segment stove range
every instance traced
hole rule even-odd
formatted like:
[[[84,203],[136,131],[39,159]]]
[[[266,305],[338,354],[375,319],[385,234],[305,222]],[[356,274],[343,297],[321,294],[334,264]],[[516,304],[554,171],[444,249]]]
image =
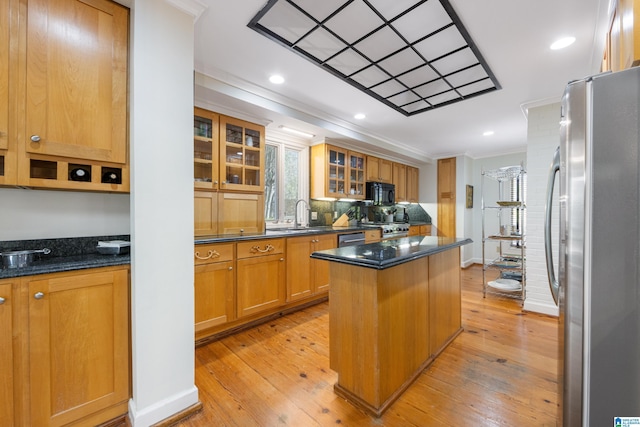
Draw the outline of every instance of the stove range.
[[[388,239],[404,237],[408,237],[409,228],[409,224],[405,223],[399,223],[375,222],[373,223],[362,223],[361,226],[380,229],[382,233],[382,239]]]

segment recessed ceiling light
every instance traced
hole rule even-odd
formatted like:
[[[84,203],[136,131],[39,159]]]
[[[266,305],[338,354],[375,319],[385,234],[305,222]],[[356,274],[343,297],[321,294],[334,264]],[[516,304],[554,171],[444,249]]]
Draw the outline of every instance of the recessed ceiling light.
[[[280,84],[284,83],[285,80],[283,76],[279,75],[272,75],[271,77],[270,75],[269,81],[274,84]]]
[[[494,134],[494,131],[485,131],[483,134],[483,136],[490,136]]]
[[[564,48],[569,46],[575,42],[575,37],[565,37],[555,41],[554,43],[550,45],[550,49],[555,50],[563,49]]]
[[[354,115],[354,118],[358,120],[361,120],[366,118],[366,115],[362,113],[358,113]]]

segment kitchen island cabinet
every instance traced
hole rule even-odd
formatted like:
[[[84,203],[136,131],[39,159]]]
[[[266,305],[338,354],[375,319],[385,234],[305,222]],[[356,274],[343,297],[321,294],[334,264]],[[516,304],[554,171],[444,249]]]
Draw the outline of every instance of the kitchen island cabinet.
[[[416,236],[365,245],[315,252],[312,257],[330,261],[329,321],[330,329],[330,367],[338,373],[338,382],[333,386],[336,393],[366,411],[379,417],[461,331],[460,290],[460,246],[471,243],[470,239]]]
[[[129,266],[119,266],[23,277],[0,282],[0,292],[5,293],[12,286],[11,303],[0,305],[1,327],[13,326],[8,336],[3,332],[2,337],[13,337],[13,349],[7,350],[5,342],[0,342],[3,365],[13,357],[13,366],[9,365],[7,377],[13,377],[14,422],[2,425],[60,426],[65,425],[96,425],[118,418],[124,418],[130,394],[129,355]],[[0,394],[8,391],[6,378],[3,378]],[[5,323],[6,308],[13,311],[12,318]],[[2,394],[0,407],[12,399],[11,395],[7,398]],[[0,418],[4,421],[7,413],[3,409]]]

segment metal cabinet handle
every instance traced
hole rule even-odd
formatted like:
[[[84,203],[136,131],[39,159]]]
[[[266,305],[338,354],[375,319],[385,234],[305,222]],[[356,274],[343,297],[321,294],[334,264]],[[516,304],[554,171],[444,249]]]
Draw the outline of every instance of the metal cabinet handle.
[[[5,302],[5,298],[1,297],[0,298],[0,305],[4,304]]]
[[[229,271],[233,270],[233,267],[228,267],[228,270],[231,270]]]
[[[281,263],[283,260],[284,262],[284,258],[280,258]]]
[[[200,256],[199,251],[196,251],[195,254],[194,254],[197,259],[204,260],[220,257],[220,253],[214,250],[209,250],[206,257]]]
[[[34,294],[34,298],[40,300],[38,299],[43,299],[45,295],[43,295],[45,294],[41,292],[37,292]]]
[[[266,253],[271,251],[275,249],[275,247],[270,244],[265,245],[265,249],[259,249],[261,248],[257,245],[250,248],[250,252],[254,253],[258,252],[259,253]]]
[[[39,142],[41,141],[41,137],[38,135],[32,135],[30,138],[32,142]]]
[[[214,183],[212,184],[217,185],[218,183],[218,181],[216,180],[212,182]]]

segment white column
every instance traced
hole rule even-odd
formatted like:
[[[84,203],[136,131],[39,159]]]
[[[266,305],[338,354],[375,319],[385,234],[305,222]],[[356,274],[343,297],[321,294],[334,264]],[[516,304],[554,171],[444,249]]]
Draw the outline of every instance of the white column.
[[[194,274],[192,257],[193,245],[193,167],[192,158],[194,15],[173,1],[135,0],[131,12],[130,103],[131,181],[132,285],[131,295],[132,345],[132,374],[133,396],[129,403],[129,415],[133,426],[147,426],[164,419],[198,402],[198,391],[194,384]]]
[[[527,280],[526,297],[523,308],[527,310],[557,316],[558,309],[552,298],[547,277],[544,247],[544,212],[546,200],[547,178],[553,154],[560,142],[560,103],[552,103],[547,105],[532,108],[528,110],[527,178],[528,182],[527,197],[527,221],[526,276]],[[557,214],[553,222],[554,228],[553,235],[558,236],[558,219]],[[557,241],[553,252],[556,258],[558,253]],[[555,196],[555,212],[557,212],[557,201],[559,197]]]

